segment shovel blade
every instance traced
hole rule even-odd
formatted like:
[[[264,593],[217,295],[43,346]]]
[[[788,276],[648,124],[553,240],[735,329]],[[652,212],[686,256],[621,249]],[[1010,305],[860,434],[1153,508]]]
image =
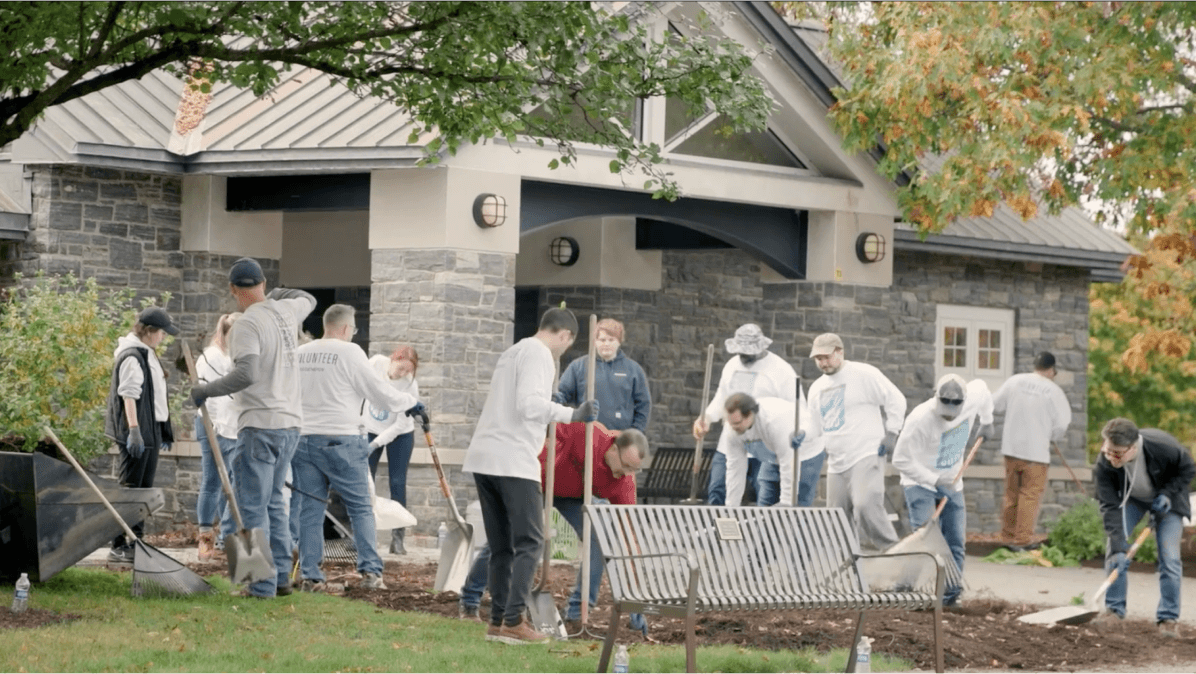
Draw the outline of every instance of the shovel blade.
[[[437,592],[447,591],[460,592],[463,586],[469,571],[472,540],[472,526],[467,523],[459,527],[451,527],[442,546],[434,589]]]
[[[271,549],[263,529],[258,528],[250,530],[245,529],[225,537],[225,550],[229,565],[229,574],[232,582],[238,584],[247,584],[276,578],[278,574],[272,559]]]
[[[539,590],[533,592],[529,599],[528,608],[530,612],[533,626],[542,633],[558,639],[567,639],[568,635],[552,594],[546,590]]]
[[[1018,621],[1029,624],[1050,625],[1058,623],[1069,625],[1076,625],[1086,623],[1094,619],[1100,611],[1089,606],[1064,606],[1037,612],[1018,617]]]

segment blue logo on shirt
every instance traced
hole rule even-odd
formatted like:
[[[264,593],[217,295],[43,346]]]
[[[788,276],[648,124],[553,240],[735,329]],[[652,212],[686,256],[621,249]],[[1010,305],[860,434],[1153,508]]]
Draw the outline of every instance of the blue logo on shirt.
[[[733,373],[729,385],[729,391],[732,393],[742,392],[750,395],[754,394],[754,388],[758,373],[747,371],[738,371]]]
[[[953,466],[962,459],[970,428],[970,418],[957,427],[942,434],[936,465],[936,469],[946,469]]]
[[[390,415],[389,410],[379,409],[371,404],[368,405],[370,416],[379,422],[386,421]]]
[[[819,407],[824,432],[830,432],[839,430],[845,426],[845,383],[836,387],[825,390],[821,393]]]

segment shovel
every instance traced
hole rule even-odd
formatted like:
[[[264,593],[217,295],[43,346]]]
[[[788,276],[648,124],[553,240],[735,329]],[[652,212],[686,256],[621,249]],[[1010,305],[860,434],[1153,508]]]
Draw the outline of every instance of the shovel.
[[[948,586],[963,586],[962,572],[956,563],[950,547],[943,536],[939,524],[939,518],[947,502],[945,497],[939,503],[930,519],[921,527],[886,550],[885,554],[917,552],[928,552],[937,556],[943,560],[946,571],[946,581]],[[877,564],[868,565],[870,584],[885,587],[912,587],[923,587],[929,583],[929,579],[922,579],[924,565],[885,562],[885,568],[881,570]],[[952,484],[958,481],[974,457],[985,438],[982,436],[977,438],[953,479]]]
[[[547,588],[552,554],[552,515],[555,480],[556,436],[556,422],[549,424],[545,467],[544,500],[545,504],[544,517],[545,536],[543,546],[544,551],[540,583],[533,591],[529,599],[528,607],[531,613],[532,623],[541,633],[560,639],[568,639],[568,634],[552,594]],[[558,377],[554,377],[553,391],[558,390],[559,370]]]
[[[704,499],[697,498],[699,474],[703,456],[703,437],[696,440],[695,450],[692,468],[691,486],[689,498],[681,500],[681,504],[688,505],[701,505],[705,503]],[[704,417],[706,408],[709,403],[709,392],[715,346],[710,343],[707,348],[707,355],[701,407],[699,411],[700,418]]]
[[[228,559],[230,580],[235,584],[248,584],[277,578],[278,572],[273,561],[271,548],[263,528],[249,530],[244,527],[240,512],[221,453],[218,448],[217,436],[205,404],[200,406],[205,430],[211,447],[215,449],[212,454],[237,530],[225,538],[225,553]],[[193,356],[187,342],[183,340],[182,348],[192,385],[198,382]]]
[[[447,590],[459,592],[463,586],[469,571],[473,532],[473,525],[467,522],[459,512],[441,465],[430,430],[428,419],[425,415],[421,420],[426,442],[432,457],[442,492],[447,500],[449,512],[452,523],[442,547],[433,591],[440,592]]]
[[[1069,625],[1077,625],[1089,622],[1100,612],[1102,600],[1108,589],[1121,573],[1116,567],[1096,591],[1088,602],[1081,606],[1067,606],[1054,608],[1018,617],[1019,621],[1032,624],[1052,625],[1058,623]],[[1126,564],[1132,559],[1152,530],[1152,526],[1145,526],[1126,554]]]

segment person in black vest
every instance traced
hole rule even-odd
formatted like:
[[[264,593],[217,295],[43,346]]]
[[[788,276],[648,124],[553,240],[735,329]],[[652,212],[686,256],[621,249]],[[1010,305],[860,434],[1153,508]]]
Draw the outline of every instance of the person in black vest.
[[[178,335],[179,331],[163,308],[151,307],[141,312],[131,332],[118,340],[106,416],[105,435],[118,444],[120,451],[120,484],[134,488],[150,488],[153,484],[160,450],[169,448],[174,439],[169,414],[165,373],[155,351],[167,334]],[[108,563],[130,566],[133,562],[133,543],[122,533],[115,538],[108,556]],[[132,526],[138,537],[143,536],[143,523]]]

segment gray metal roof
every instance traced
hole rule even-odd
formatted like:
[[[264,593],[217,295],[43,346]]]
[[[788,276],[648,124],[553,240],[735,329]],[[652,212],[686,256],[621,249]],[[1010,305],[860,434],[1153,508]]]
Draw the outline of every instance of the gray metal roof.
[[[169,140],[182,87],[181,81],[165,72],[155,71],[138,80],[126,82],[47,109],[44,116],[30,132],[39,140],[52,142],[55,148],[67,153],[74,153],[78,143],[85,143],[154,150],[166,150]]]

